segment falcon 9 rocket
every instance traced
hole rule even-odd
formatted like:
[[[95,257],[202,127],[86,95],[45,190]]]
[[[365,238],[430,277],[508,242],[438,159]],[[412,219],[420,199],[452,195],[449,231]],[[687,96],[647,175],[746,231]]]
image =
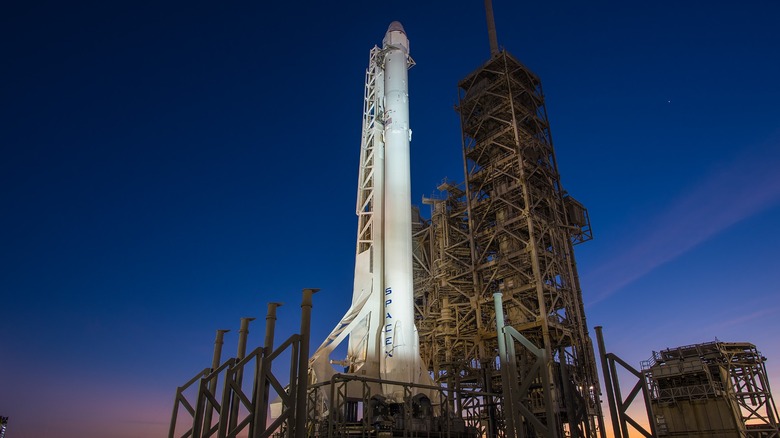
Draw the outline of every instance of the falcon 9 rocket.
[[[411,130],[409,124],[408,69],[414,64],[409,54],[409,41],[401,24],[397,21],[391,23],[384,37],[382,48],[373,47],[366,75],[366,82],[357,204],[358,229],[352,305],[337,326],[311,358],[310,366],[317,381],[327,381],[334,373],[331,363],[343,364],[348,372],[384,380],[414,383],[431,383],[430,377],[421,364],[418,336],[414,321],[412,225],[410,161]],[[381,392],[389,399],[401,403],[404,394],[400,385],[382,384]],[[329,361],[329,355],[349,335],[347,361]]]

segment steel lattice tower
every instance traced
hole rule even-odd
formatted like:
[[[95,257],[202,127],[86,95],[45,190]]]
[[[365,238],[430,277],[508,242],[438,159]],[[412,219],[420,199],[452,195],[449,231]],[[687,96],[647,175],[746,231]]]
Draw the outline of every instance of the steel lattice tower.
[[[438,188],[445,195],[424,201],[433,206],[430,224],[419,226],[416,239],[418,325],[424,358],[440,382],[450,387],[471,386],[498,393],[504,383],[498,373],[496,322],[493,294],[499,291],[503,296],[506,323],[545,352],[543,371],[533,370],[534,356],[522,348],[517,349],[517,374],[510,378],[520,390],[524,412],[504,412],[502,417],[515,416],[526,437],[541,434],[527,418],[532,415],[548,428],[547,436],[596,436],[602,424],[595,359],[585,320],[583,301],[572,246],[592,238],[587,210],[562,189],[539,78],[506,51],[496,51],[490,60],[460,82],[458,111],[461,117],[465,184],[456,185],[445,182]],[[541,383],[549,380],[549,390]]]

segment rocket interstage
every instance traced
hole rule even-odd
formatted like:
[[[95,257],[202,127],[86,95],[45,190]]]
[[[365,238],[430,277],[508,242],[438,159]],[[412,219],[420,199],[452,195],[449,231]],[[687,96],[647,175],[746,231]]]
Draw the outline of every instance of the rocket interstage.
[[[340,322],[309,361],[317,381],[327,381],[334,373],[327,356],[349,335],[347,361],[330,361],[347,365],[347,372],[390,381],[430,384],[431,380],[420,359],[418,334],[414,322],[413,260],[410,155],[411,130],[409,120],[408,69],[414,64],[409,54],[409,41],[401,24],[393,21],[384,36],[382,48],[373,47],[367,69],[357,204],[358,230],[352,305]],[[403,401],[403,389],[400,385],[383,384],[381,390],[386,397],[397,402]]]

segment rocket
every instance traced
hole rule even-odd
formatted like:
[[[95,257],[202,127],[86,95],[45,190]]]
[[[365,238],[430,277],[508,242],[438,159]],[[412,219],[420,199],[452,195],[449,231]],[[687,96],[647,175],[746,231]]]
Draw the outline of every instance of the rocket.
[[[384,210],[383,215],[384,237],[384,327],[382,331],[384,352],[383,372],[388,380],[413,381],[411,371],[414,361],[419,359],[419,343],[414,326],[412,229],[410,157],[411,131],[409,125],[408,76],[409,42],[400,22],[393,22],[386,33],[382,48],[387,50],[384,60],[385,75],[384,80],[385,117],[384,136],[385,147]]]
[[[386,52],[384,59],[384,138],[385,148],[384,221],[384,311],[383,344],[384,348],[382,374],[384,379],[416,383],[432,384],[431,379],[420,358],[418,333],[414,321],[413,259],[410,156],[410,144],[412,137],[409,118],[408,70],[414,64],[409,55],[409,41],[400,22],[392,22],[383,40],[383,48]],[[394,399],[398,400],[399,396],[395,393]]]
[[[418,335],[414,321],[412,222],[410,158],[411,131],[409,121],[408,69],[414,64],[409,53],[409,41],[401,22],[391,23],[384,37],[382,47],[372,49],[366,80],[357,203],[358,229],[352,304],[343,318],[309,361],[316,381],[327,381],[334,373],[331,363],[346,366],[346,372],[391,381],[431,384],[430,376],[421,364]],[[390,401],[403,402],[403,387],[389,383],[382,385],[381,391]],[[328,360],[329,354],[348,336],[347,360],[342,361]]]

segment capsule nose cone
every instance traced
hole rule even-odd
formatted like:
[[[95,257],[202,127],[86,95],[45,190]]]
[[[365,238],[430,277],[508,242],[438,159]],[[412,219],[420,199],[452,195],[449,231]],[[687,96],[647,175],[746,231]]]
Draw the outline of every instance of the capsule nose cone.
[[[391,46],[395,48],[404,50],[408,56],[409,50],[409,41],[404,29],[400,22],[394,20],[389,26],[383,40],[383,47],[387,48]]]
[[[405,34],[404,28],[403,28],[402,24],[398,21],[394,21],[389,25],[388,30],[388,32],[399,31]]]

